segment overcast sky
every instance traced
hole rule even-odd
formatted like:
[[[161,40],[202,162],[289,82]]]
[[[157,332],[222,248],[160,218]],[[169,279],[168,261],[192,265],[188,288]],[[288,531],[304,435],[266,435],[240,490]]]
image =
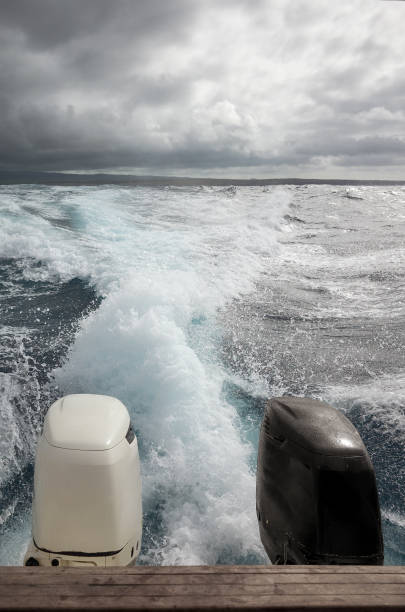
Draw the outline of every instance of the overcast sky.
[[[243,177],[405,178],[405,2],[370,0],[127,0],[0,0],[0,168],[47,170],[109,170],[140,173]]]

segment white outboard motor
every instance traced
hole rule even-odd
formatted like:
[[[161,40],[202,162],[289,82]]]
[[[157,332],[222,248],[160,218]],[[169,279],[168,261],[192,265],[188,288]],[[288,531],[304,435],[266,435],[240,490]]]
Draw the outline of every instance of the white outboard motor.
[[[123,566],[135,563],[140,551],[142,529],[141,475],[137,442],[126,407],[116,398],[101,395],[75,394],[59,399],[51,406],[46,416],[43,431],[38,444],[35,464],[32,539],[24,559],[24,565],[94,567]]]

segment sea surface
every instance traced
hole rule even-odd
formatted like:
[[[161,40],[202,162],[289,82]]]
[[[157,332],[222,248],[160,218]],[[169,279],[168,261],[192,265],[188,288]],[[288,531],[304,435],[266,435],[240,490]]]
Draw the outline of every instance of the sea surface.
[[[259,539],[255,510],[255,470],[258,434],[266,397],[293,394],[324,399],[344,412],[359,430],[375,465],[383,517],[386,563],[405,565],[405,187],[354,187],[319,185],[260,187],[165,187],[0,185],[0,564],[20,565],[29,539],[35,447],[47,407],[60,395],[81,392],[115,395],[126,404],[133,420],[140,447],[143,481],[144,533],[140,562],[146,564],[223,564],[268,562]]]

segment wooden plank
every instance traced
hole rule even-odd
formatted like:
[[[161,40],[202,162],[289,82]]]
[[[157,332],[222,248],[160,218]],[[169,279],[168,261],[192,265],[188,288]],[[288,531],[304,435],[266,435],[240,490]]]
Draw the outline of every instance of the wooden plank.
[[[138,596],[147,597],[154,596],[158,590],[160,596],[202,596],[208,593],[212,596],[227,596],[231,592],[233,596],[253,595],[257,593],[268,596],[279,595],[307,595],[311,596],[320,595],[330,596],[341,595],[369,595],[389,593],[396,595],[404,595],[405,604],[405,583],[399,584],[367,584],[359,583],[350,585],[328,582],[326,583],[312,584],[300,583],[270,584],[258,587],[255,585],[235,584],[231,586],[222,584],[203,583],[199,584],[168,584],[164,585],[148,584],[100,584],[96,585],[86,584],[79,585],[68,583],[58,585],[57,590],[59,596],[75,596],[79,598],[91,595],[96,597],[101,596],[121,597],[134,593]],[[35,585],[17,586],[19,597],[29,598],[33,590],[39,588]],[[51,596],[55,591],[55,585],[41,585],[40,589],[44,596]],[[7,596],[10,592],[9,586],[0,586],[0,599]]]
[[[48,579],[58,579],[62,576],[90,577],[99,576],[105,579],[118,577],[126,577],[131,580],[135,577],[141,577],[146,580],[148,576],[164,579],[167,577],[171,578],[175,576],[190,577],[199,577],[203,580],[219,577],[223,579],[238,580],[242,577],[249,576],[260,579],[266,579],[270,576],[294,576],[298,579],[304,575],[307,579],[322,580],[324,575],[339,577],[338,580],[344,580],[348,577],[359,576],[361,580],[372,576],[376,579],[387,576],[398,577],[405,576],[405,566],[268,566],[246,566],[238,566],[236,570],[231,566],[218,566],[208,567],[193,566],[189,567],[175,566],[168,567],[140,566],[129,568],[75,568],[61,567],[55,568],[33,567],[20,567],[2,566],[0,570],[0,581],[9,581],[13,576],[18,580],[27,579],[32,576],[36,579],[40,576],[44,576]]]
[[[139,566],[134,568],[96,568],[88,570],[73,568],[0,568],[0,611],[41,612],[59,611],[156,610],[241,610],[320,611],[405,612],[405,567],[366,566],[247,566],[181,567],[151,567]]]
[[[266,574],[204,574],[153,574],[108,574],[102,573],[98,570],[93,573],[83,573],[80,569],[68,574],[59,570],[52,570],[54,574],[44,573],[14,576],[10,574],[7,578],[0,572],[0,589],[3,584],[19,586],[30,585],[58,585],[67,583],[65,576],[69,576],[69,584],[80,584],[98,585],[112,582],[117,585],[124,585],[151,584],[155,585],[176,584],[218,584],[233,585],[244,584],[258,587],[276,583],[280,584],[291,583],[319,584],[324,582],[339,584],[405,584],[405,573],[369,574],[352,574],[331,573],[327,574],[284,573],[270,572]]]
[[[219,565],[213,566],[146,566],[139,565],[129,567],[91,568],[87,569],[83,568],[55,568],[33,567],[9,566],[0,566],[0,573],[24,573],[31,572],[36,574],[40,572],[61,571],[69,573],[84,572],[91,574],[95,571],[116,574],[131,574],[148,573],[171,574],[178,573],[183,574],[212,573],[216,574],[221,573],[231,574],[262,573],[267,574],[268,572],[283,573],[288,569],[288,572],[310,574],[319,573],[345,573],[349,574],[358,573],[400,573],[405,571],[405,566],[389,566],[335,565],[331,566],[323,565],[251,565],[223,566]]]
[[[167,573],[162,574],[158,571],[147,573],[136,572],[132,573],[120,572],[112,574],[104,569],[94,569],[90,572],[77,569],[73,571],[62,568],[54,568],[43,571],[27,571],[7,573],[0,571],[0,584],[60,584],[66,582],[80,584],[86,583],[93,584],[107,583],[122,584],[166,584],[170,583],[185,584],[193,583],[194,584],[207,583],[264,585],[269,583],[300,582],[319,584],[317,583],[329,582],[346,584],[353,583],[405,583],[405,566],[401,571],[382,573],[344,573],[336,573],[330,570],[328,573],[318,574],[307,572],[295,573],[286,568],[281,572],[275,572],[271,567],[266,573],[252,574],[254,573],[239,574],[218,572],[206,574],[196,573],[182,573],[177,570],[172,573]]]
[[[158,594],[153,597],[141,597],[135,596],[119,597],[94,597],[82,598],[54,595],[46,599],[40,595],[34,595],[29,601],[21,602],[10,596],[1,600],[1,609],[5,611],[34,612],[47,612],[55,610],[59,612],[72,611],[126,611],[175,610],[203,612],[210,610],[245,610],[255,611],[268,610],[272,612],[282,611],[305,612],[335,611],[356,612],[404,612],[404,595],[391,595],[388,601],[385,595],[366,596],[360,595],[352,595],[348,597],[329,596],[321,595],[315,597],[275,595],[271,597],[261,595],[214,597],[208,595],[201,597],[162,597]]]

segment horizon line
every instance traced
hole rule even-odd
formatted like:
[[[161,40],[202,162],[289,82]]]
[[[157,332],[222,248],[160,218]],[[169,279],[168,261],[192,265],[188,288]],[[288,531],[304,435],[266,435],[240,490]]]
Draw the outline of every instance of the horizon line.
[[[137,184],[185,186],[211,185],[216,186],[226,185],[245,186],[261,186],[283,184],[299,185],[312,184],[348,185],[405,185],[405,179],[353,179],[331,178],[305,178],[291,177],[267,178],[197,177],[187,176],[145,175],[113,173],[104,172],[84,173],[68,171],[5,170],[0,170],[0,184],[59,184],[76,185],[111,184]],[[28,183],[23,177],[32,179]]]

